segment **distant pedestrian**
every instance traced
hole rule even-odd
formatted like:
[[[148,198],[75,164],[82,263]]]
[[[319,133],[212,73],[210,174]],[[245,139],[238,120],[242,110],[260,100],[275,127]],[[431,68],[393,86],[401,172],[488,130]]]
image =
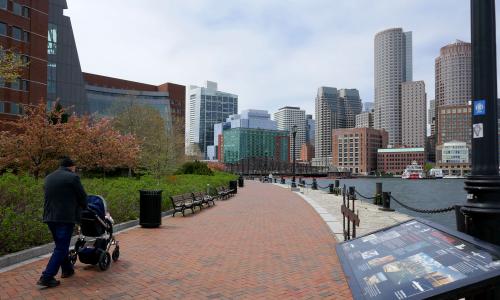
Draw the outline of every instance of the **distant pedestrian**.
[[[75,164],[71,159],[66,157],[61,160],[59,169],[48,175],[45,179],[44,190],[45,194],[43,222],[47,224],[52,234],[55,245],[54,251],[46,267],[37,283],[38,285],[46,287],[54,287],[59,285],[60,281],[56,280],[55,277],[61,267],[62,273],[62,278],[68,278],[74,274],[73,266],[69,260],[69,248],[73,231],[75,224],[79,223],[81,210],[87,207],[86,193],[76,172],[76,168]]]

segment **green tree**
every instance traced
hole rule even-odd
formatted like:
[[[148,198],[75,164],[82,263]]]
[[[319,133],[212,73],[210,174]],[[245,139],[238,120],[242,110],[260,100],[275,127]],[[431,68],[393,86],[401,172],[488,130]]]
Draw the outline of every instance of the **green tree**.
[[[183,162],[184,156],[180,149],[180,133],[175,129],[179,128],[177,123],[173,126],[165,121],[157,110],[147,106],[132,104],[125,107],[121,108],[121,112],[114,118],[113,123],[114,128],[125,134],[131,134],[137,137],[141,147],[141,151],[139,163],[139,167],[155,176],[156,178],[173,173],[178,165]]]
[[[429,172],[434,166],[435,165],[429,162],[426,162],[424,166],[424,170],[426,173],[430,173]]]

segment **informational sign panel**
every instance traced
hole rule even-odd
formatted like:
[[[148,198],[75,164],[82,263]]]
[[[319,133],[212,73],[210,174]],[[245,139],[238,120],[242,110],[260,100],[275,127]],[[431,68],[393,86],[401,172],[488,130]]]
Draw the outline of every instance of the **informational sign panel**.
[[[489,244],[478,241],[462,233],[456,232],[433,223],[418,219],[414,219],[353,240],[347,241],[337,245],[337,251],[355,299],[419,299],[446,294],[451,292],[456,293],[462,292],[483,281],[496,278],[500,283],[500,248]]]

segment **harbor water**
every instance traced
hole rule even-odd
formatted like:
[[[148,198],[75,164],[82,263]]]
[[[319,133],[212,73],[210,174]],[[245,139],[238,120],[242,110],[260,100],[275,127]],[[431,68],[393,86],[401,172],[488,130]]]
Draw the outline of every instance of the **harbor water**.
[[[466,193],[464,189],[464,179],[458,179],[415,180],[407,180],[399,178],[357,178],[355,179],[341,179],[340,182],[341,187],[345,185],[346,187],[355,186],[357,191],[364,196],[371,197],[375,196],[376,183],[380,181],[383,185],[383,191],[391,192],[394,197],[408,206],[423,209],[433,209],[444,208],[458,204],[463,204],[466,200]],[[397,211],[415,217],[419,217],[456,229],[455,211],[445,213],[435,214],[425,214],[419,213],[406,209],[395,202],[391,200],[391,207]],[[335,181],[331,179],[324,179],[318,178],[317,181],[320,187],[324,187]],[[310,177],[304,180],[309,184],[313,181]],[[364,200],[363,199],[357,195],[357,199]]]

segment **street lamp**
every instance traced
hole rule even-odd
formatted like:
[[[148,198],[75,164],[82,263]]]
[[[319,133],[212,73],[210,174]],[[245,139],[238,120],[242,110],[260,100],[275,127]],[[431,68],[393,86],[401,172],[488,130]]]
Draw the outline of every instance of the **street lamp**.
[[[296,155],[295,151],[296,151],[295,146],[296,142],[297,126],[293,124],[292,128],[293,146],[292,150],[293,156],[292,172],[293,174],[291,186],[292,188],[296,188],[296,177],[295,179],[296,171],[295,167],[296,161]]]
[[[497,96],[496,44],[495,5],[495,0],[471,0],[471,31],[472,53],[472,129],[473,133],[472,140],[472,170],[465,183],[465,188],[468,194],[466,203],[460,210],[465,216],[466,220],[463,228],[466,233],[485,241],[500,245],[500,236],[497,231],[500,226],[500,183],[498,155]]]

